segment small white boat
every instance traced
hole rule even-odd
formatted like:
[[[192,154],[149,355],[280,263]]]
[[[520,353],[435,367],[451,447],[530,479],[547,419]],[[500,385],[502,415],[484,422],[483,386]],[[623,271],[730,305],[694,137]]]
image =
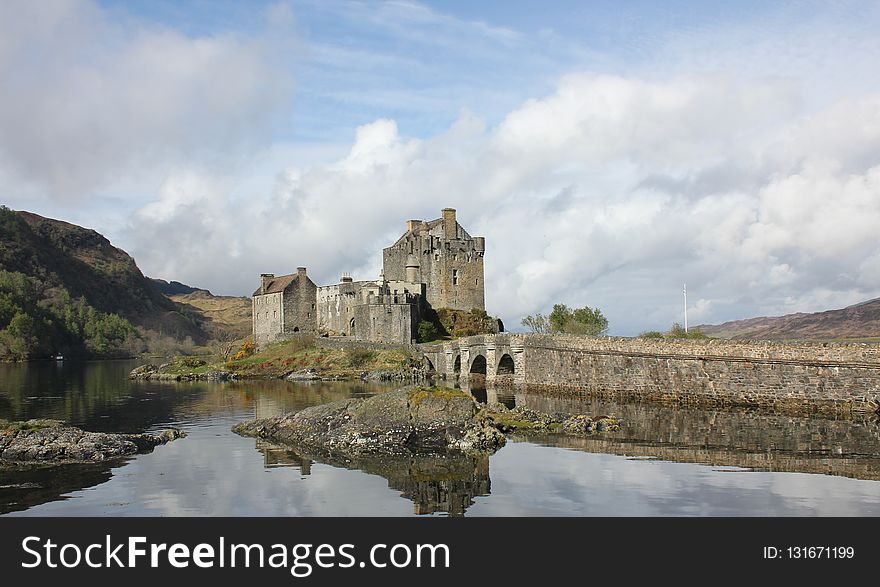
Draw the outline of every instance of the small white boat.
[[[63,361],[64,359],[63,355],[59,354],[58,354],[53,358],[57,361]]]

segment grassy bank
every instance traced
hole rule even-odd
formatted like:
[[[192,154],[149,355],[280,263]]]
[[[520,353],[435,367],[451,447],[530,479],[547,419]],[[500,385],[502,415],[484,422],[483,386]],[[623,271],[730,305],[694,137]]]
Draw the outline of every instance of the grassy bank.
[[[241,378],[281,378],[292,372],[313,369],[321,378],[352,379],[359,378],[363,372],[380,371],[392,371],[410,368],[419,364],[405,349],[375,350],[354,347],[346,349],[319,348],[313,338],[305,337],[296,339],[278,342],[248,356],[214,364],[188,365],[185,358],[173,360],[167,372],[181,374],[186,371],[198,373],[213,369],[232,372]]]

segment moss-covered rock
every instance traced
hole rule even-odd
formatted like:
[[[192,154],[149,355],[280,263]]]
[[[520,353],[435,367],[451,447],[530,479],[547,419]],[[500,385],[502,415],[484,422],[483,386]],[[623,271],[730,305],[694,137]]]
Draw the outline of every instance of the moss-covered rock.
[[[416,453],[424,451],[492,452],[505,443],[505,438],[485,417],[472,397],[460,391],[443,388],[417,388],[398,390],[363,399],[353,399],[310,407],[294,414],[241,423],[233,428],[236,433],[281,442],[314,450],[348,453]]]
[[[493,404],[484,408],[487,418],[502,432],[564,433],[574,435],[588,435],[592,433],[619,430],[621,421],[611,416],[600,416],[595,419],[586,415],[553,415],[540,412],[520,405],[510,411],[501,404]]]

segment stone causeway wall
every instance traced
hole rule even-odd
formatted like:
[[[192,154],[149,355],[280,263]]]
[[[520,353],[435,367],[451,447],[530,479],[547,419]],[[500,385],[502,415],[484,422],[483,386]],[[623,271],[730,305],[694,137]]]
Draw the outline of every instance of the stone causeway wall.
[[[501,334],[469,337],[438,345],[421,345],[422,353],[441,377],[485,378],[487,383],[522,385],[561,393],[584,394],[633,400],[670,401],[708,405],[733,405],[828,413],[875,412],[880,408],[880,345],[855,343],[796,343],[711,340],[661,340],[633,338],[519,334]]]

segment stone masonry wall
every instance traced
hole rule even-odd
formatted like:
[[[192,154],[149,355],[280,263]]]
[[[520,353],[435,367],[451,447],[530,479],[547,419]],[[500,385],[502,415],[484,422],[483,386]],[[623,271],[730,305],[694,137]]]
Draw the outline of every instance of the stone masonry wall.
[[[277,340],[282,331],[283,318],[282,299],[282,293],[278,293],[256,296],[252,298],[253,337],[256,344],[261,346]]]
[[[304,272],[289,286],[285,293],[284,302],[284,334],[307,333],[315,333],[317,325],[316,304],[316,286],[311,280],[306,278]]]
[[[340,289],[340,285],[323,286],[317,289],[317,304],[318,330],[333,336],[344,334],[351,337],[354,333],[350,322],[354,317],[354,308],[360,300],[355,291],[343,293]],[[353,290],[361,283],[348,284],[346,289]]]
[[[488,361],[487,382],[495,380],[500,358],[510,353],[515,363],[514,383],[543,389],[625,399],[671,401],[709,405],[736,405],[820,412],[874,412],[880,408],[880,345],[848,343],[799,343],[683,340],[677,341],[626,338],[510,334],[471,337],[426,350],[441,374],[454,375],[448,365],[456,355],[461,356],[463,373],[478,354],[484,355]]]

